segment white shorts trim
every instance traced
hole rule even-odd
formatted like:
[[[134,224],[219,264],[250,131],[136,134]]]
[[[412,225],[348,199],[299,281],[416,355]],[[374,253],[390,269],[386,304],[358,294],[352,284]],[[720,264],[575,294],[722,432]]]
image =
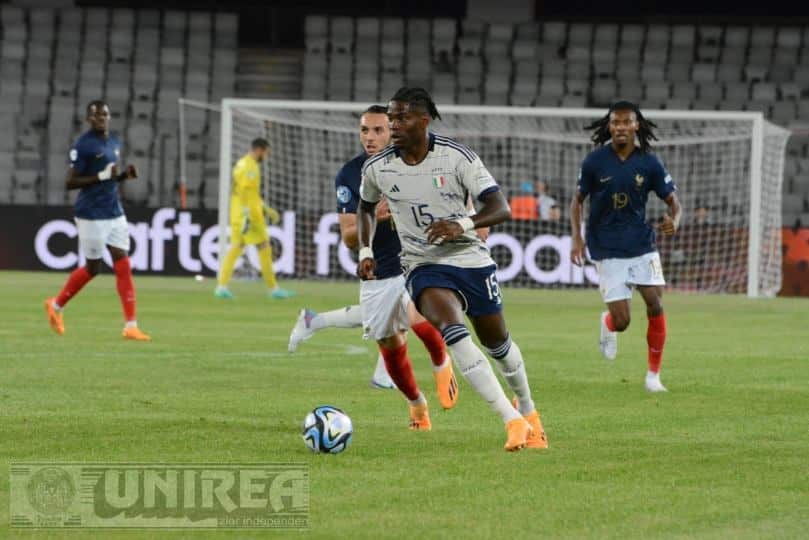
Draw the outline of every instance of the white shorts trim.
[[[386,279],[362,281],[360,288],[360,305],[364,332],[367,337],[378,340],[390,337],[409,328],[409,321],[407,308],[410,301],[410,297],[406,290],[404,276],[400,275]]]
[[[130,239],[127,218],[123,215],[116,218],[97,220],[90,220],[79,218],[74,218],[77,226],[80,247],[86,259],[101,259],[107,245],[129,252],[130,246]]]
[[[633,258],[614,258],[595,261],[599,276],[599,288],[604,302],[608,303],[631,298],[634,286],[661,286],[665,285],[659,253],[655,251]]]

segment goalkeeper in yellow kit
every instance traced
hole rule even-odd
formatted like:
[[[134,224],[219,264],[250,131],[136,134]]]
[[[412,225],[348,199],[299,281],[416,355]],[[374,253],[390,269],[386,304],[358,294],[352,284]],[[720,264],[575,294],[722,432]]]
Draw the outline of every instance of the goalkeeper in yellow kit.
[[[252,140],[250,151],[237,162],[232,172],[233,180],[230,205],[230,224],[231,230],[230,247],[222,263],[220,270],[217,287],[214,294],[218,298],[234,298],[227,286],[232,276],[234,268],[246,245],[256,245],[262,276],[267,286],[269,295],[273,298],[282,299],[291,297],[295,294],[278,286],[272,264],[272,251],[265,221],[265,215],[274,225],[280,221],[280,216],[276,210],[264,204],[261,197],[261,176],[260,163],[268,153],[269,145],[268,141],[262,138]]]

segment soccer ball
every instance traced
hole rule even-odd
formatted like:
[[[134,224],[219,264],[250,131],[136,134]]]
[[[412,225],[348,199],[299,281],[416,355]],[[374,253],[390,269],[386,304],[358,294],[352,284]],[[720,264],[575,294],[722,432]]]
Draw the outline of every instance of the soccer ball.
[[[317,407],[306,416],[303,425],[302,434],[304,442],[309,449],[316,453],[325,453],[336,454],[341,452],[347,448],[352,438],[353,428],[351,418],[343,411],[336,407],[326,405]]]

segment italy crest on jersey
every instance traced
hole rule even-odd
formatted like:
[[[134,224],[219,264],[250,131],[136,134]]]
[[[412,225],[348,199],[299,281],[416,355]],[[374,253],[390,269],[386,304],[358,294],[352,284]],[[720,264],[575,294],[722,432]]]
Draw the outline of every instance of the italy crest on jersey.
[[[435,187],[440,189],[441,188],[445,185],[445,178],[442,174],[438,176],[434,176],[433,178],[433,182]]]

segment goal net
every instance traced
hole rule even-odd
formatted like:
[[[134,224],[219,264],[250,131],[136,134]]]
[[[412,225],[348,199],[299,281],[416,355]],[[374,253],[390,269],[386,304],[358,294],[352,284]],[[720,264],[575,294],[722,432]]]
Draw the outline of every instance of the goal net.
[[[766,121],[757,112],[645,111],[645,115],[657,124],[654,150],[662,159],[677,184],[685,216],[675,237],[657,237],[667,283],[674,289],[710,293],[746,293],[751,296],[774,296],[781,286],[781,194],[785,146],[790,133]],[[569,206],[581,161],[593,147],[584,126],[606,113],[600,109],[567,109],[451,106],[438,106],[443,120],[434,122],[432,130],[463,142],[479,154],[511,203],[514,220],[496,227],[487,241],[499,266],[498,277],[502,284],[530,287],[595,287],[599,278],[592,263],[579,268],[570,263]],[[222,101],[219,167],[219,197],[220,254],[226,249],[230,171],[236,160],[248,151],[251,140],[261,136],[270,142],[270,154],[262,166],[266,201],[283,213],[281,223],[270,228],[278,274],[297,278],[354,279],[355,258],[340,241],[335,206],[334,177],[343,163],[361,151],[358,136],[359,115],[369,104],[321,102],[226,99]],[[650,193],[646,219],[656,223],[666,210],[665,204]]]

